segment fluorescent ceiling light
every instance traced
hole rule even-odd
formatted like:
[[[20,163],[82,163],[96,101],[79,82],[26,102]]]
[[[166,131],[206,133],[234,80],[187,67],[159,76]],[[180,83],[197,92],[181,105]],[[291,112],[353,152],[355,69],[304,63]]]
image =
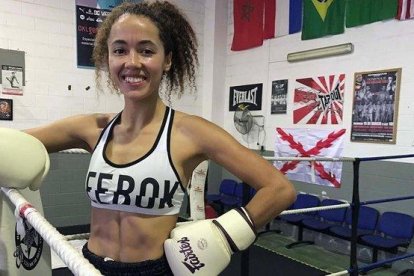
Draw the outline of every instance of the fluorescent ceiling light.
[[[340,55],[349,54],[353,52],[354,47],[352,43],[344,43],[346,44],[342,44],[314,49],[302,51],[288,54],[287,57],[288,62],[294,62],[320,58],[335,56]]]

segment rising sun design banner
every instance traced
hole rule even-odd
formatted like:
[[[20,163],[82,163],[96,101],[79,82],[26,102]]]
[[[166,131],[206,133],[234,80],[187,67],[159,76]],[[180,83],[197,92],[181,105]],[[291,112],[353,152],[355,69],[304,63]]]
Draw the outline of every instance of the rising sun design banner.
[[[294,91],[294,99],[293,122],[295,124],[331,124],[333,125],[342,124],[343,118],[344,97],[345,85],[345,74],[341,74],[337,75],[332,75],[297,79]]]

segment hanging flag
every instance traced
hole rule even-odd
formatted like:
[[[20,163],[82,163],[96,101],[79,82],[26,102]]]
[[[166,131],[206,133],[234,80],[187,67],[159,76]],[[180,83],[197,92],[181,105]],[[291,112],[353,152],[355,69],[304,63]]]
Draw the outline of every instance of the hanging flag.
[[[300,32],[302,28],[302,8],[303,0],[265,0],[265,23],[264,38],[267,39],[273,38],[295,33]]]
[[[234,31],[233,40],[231,50],[238,51],[252,48],[263,45],[264,33],[264,0],[234,0],[233,3]]]
[[[414,18],[414,0],[399,0],[398,5],[398,9],[396,19],[400,20],[404,20]]]
[[[346,27],[348,28],[362,25],[380,21],[395,18],[397,14],[398,3],[397,0],[363,0],[365,1],[357,0],[348,0],[348,4],[346,12]]]
[[[337,158],[342,156],[344,135],[346,131],[345,129],[335,130],[305,129],[285,128],[276,128],[275,158],[284,157],[333,157]],[[276,167],[291,180],[295,180],[310,183],[340,188],[340,184],[342,169],[342,162],[314,161],[301,161],[295,160],[293,161],[275,161],[274,166]]]
[[[332,35],[344,33],[345,11],[345,5],[346,1],[342,0],[304,0],[303,24],[302,31],[302,40],[312,39],[322,37],[328,35]]]

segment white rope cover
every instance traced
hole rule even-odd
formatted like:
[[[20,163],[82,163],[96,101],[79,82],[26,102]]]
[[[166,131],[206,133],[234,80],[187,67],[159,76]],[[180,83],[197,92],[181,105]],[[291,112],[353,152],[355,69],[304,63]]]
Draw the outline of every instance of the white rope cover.
[[[286,210],[280,213],[280,215],[286,215],[291,214],[304,213],[318,211],[329,210],[336,209],[345,208],[350,206],[350,203],[345,203],[341,204],[332,205],[316,207],[306,208],[300,209]]]
[[[59,153],[76,154],[89,154],[89,152],[85,150],[81,149],[69,149],[67,150],[59,151]]]
[[[344,271],[335,272],[337,273],[327,274],[327,276],[334,276],[347,275],[349,273],[348,270],[342,270]]]
[[[42,237],[76,276],[89,276],[102,275],[99,271],[83,257],[83,255],[74,248],[63,235],[62,235],[32,206],[30,204],[16,189],[1,188],[4,193],[16,207],[19,213],[23,215],[33,227]]]
[[[269,161],[321,161],[340,162],[351,162],[355,161],[355,158],[349,157],[275,157],[263,156],[263,158]]]

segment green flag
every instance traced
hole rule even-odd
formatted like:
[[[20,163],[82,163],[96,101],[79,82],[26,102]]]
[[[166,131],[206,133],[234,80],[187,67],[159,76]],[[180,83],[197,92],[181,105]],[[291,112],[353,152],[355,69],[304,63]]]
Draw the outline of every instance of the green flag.
[[[348,28],[371,23],[383,20],[395,18],[397,14],[398,0],[348,0],[346,15],[346,27]]]
[[[312,39],[328,35],[332,35],[337,34],[344,33],[345,13],[345,0],[304,0],[304,12],[303,19],[302,40]]]

